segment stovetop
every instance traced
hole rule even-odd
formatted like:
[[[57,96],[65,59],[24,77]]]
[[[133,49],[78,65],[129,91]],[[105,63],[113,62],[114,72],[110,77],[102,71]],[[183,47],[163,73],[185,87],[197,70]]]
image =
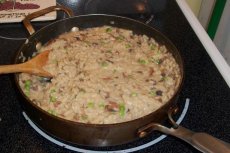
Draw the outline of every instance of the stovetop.
[[[181,125],[194,131],[199,132],[205,132],[225,141],[230,142],[230,89],[222,77],[186,19],[175,1],[169,0],[79,0],[65,1],[57,0],[58,5],[66,5],[74,10],[75,15],[100,13],[101,14],[114,14],[129,17],[146,23],[160,31],[172,41],[181,53],[184,60],[185,68],[185,81],[179,99],[180,107],[183,108],[185,100],[189,97],[190,101],[188,110],[185,117],[181,123]],[[0,75],[0,153],[31,153],[64,153],[73,152],[49,141],[35,131],[28,123],[22,114],[22,110],[11,79],[12,75]],[[12,63],[15,54],[28,35],[25,29],[21,23],[15,24],[0,24],[0,65]],[[146,148],[142,149],[136,152],[159,152],[157,153],[180,152],[193,153],[198,151],[184,142],[168,135],[165,139],[157,143]],[[83,149],[97,150],[120,150],[135,147],[150,142],[154,137],[162,135],[159,133],[155,133],[143,139],[119,146],[103,148],[83,147]],[[36,29],[40,28],[51,23],[51,21],[47,22],[39,22],[33,23]],[[58,20],[67,16],[61,12],[58,12]]]

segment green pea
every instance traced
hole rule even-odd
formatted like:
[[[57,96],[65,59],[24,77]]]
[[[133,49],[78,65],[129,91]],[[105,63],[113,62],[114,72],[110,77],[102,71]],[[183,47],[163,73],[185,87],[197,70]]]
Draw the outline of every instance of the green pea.
[[[148,93],[152,96],[156,96],[156,91],[154,90],[152,90]]]
[[[90,108],[94,108],[95,104],[95,103],[91,101],[87,103],[87,107]]]
[[[109,65],[108,62],[104,61],[102,62],[101,63],[102,68],[103,67],[107,67]]]
[[[125,115],[125,104],[123,103],[119,105],[119,113],[121,117],[124,117]]]
[[[132,97],[137,97],[139,95],[135,92],[133,92],[129,95]]]
[[[144,65],[150,63],[148,61],[143,59],[139,59],[138,62],[139,63]]]
[[[56,116],[57,114],[55,110],[51,109],[50,109],[47,111],[51,114]]]
[[[111,32],[112,30],[111,26],[110,28],[109,26],[107,29],[106,27],[106,32]]]
[[[26,80],[24,85],[25,93],[28,97],[30,95],[31,81],[30,80]]]

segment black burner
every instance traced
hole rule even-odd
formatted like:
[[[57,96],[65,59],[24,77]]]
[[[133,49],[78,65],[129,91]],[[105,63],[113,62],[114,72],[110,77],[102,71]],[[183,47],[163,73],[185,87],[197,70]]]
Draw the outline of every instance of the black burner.
[[[90,0],[86,2],[85,7],[85,13],[88,14],[114,14],[124,16],[129,16],[129,15],[137,17],[141,15],[142,14],[150,14],[152,13],[151,10],[149,3],[149,1],[145,0],[117,0]]]
[[[159,5],[155,0],[88,0],[85,4],[84,10],[85,14],[110,14],[128,17],[131,18],[147,23],[150,23],[154,18],[154,14],[160,12],[164,9],[166,2],[167,1],[163,0]]]

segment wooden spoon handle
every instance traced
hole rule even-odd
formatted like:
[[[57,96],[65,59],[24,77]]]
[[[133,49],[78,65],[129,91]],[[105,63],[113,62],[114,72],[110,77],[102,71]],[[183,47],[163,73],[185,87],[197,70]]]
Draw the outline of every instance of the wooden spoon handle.
[[[15,64],[11,65],[1,65],[0,68],[0,74],[14,73],[23,72],[28,72],[28,69],[25,68],[24,64]]]
[[[0,74],[13,73],[22,72],[36,75],[46,77],[53,77],[52,74],[51,74],[43,69],[43,66],[46,64],[48,57],[50,51],[48,50],[45,51],[39,54],[35,57],[31,59],[26,62],[18,64],[10,65],[8,65],[0,66]]]
[[[21,72],[32,74],[45,77],[54,77],[49,72],[45,71],[41,68],[42,69],[37,69],[36,64],[37,63],[26,62],[24,63],[18,64],[8,65],[4,65],[0,66],[0,74],[16,73]]]

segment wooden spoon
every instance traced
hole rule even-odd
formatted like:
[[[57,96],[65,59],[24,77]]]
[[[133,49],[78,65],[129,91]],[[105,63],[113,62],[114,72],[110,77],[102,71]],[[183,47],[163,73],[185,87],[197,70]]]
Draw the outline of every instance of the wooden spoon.
[[[22,72],[27,73],[44,77],[53,77],[52,74],[51,74],[43,69],[43,67],[46,63],[48,59],[48,56],[50,52],[50,50],[47,50],[39,54],[35,57],[28,61],[23,63],[10,65],[4,65],[0,66],[0,74],[15,73]]]

